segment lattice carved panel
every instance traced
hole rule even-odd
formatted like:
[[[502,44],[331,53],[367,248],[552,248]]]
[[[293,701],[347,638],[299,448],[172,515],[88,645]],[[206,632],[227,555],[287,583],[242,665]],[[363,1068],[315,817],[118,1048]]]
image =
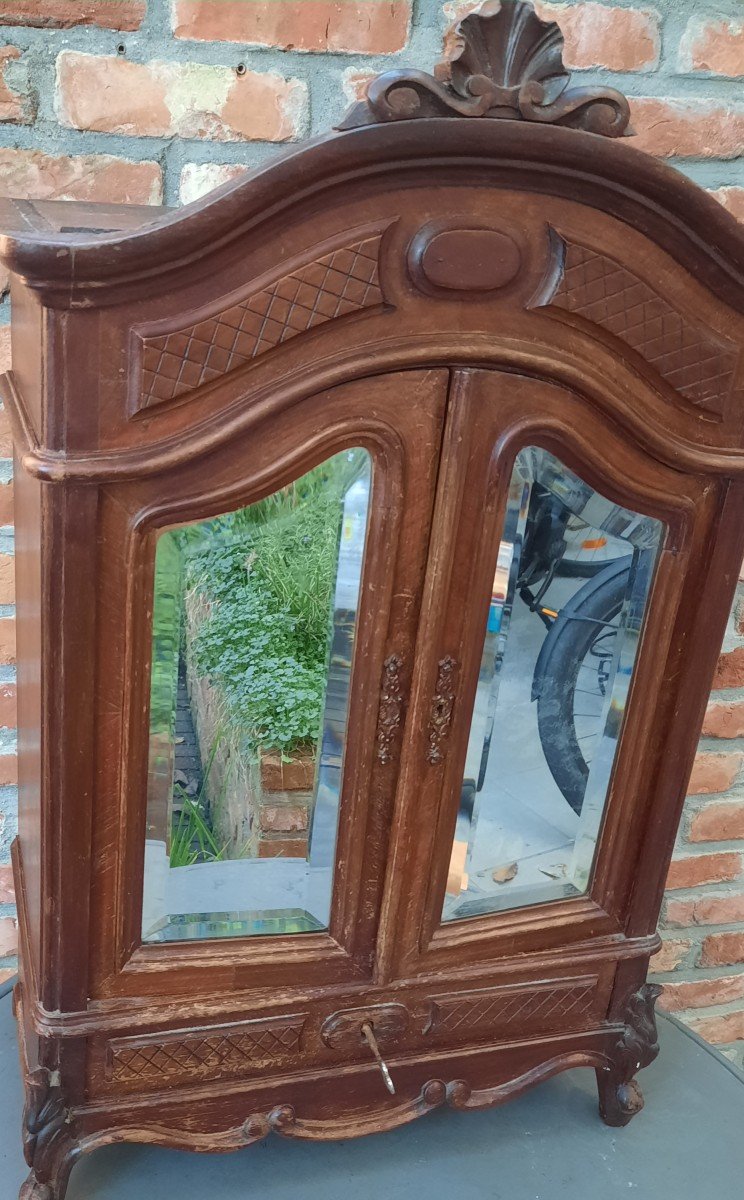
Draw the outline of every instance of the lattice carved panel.
[[[383,302],[379,276],[380,233],[329,252],[301,266],[261,290],[204,319],[156,336],[138,334],[141,348],[141,387],[138,407],[145,408],[173,400],[244,365],[269,350],[316,327]]]
[[[583,246],[566,241],[563,277],[550,304],[600,327],[621,340],[657,371],[667,383],[694,405],[723,417],[733,389],[738,359],[738,349],[717,338],[713,332],[697,325],[628,268],[605,255]]]
[[[430,1032],[462,1039],[473,1033],[492,1032],[496,1034],[516,1025],[523,1028],[580,1026],[590,1021],[597,1009],[597,978],[593,976],[535,985],[513,985],[470,992],[463,992],[435,997],[432,1001],[433,1010]]]
[[[293,1016],[220,1027],[198,1033],[116,1039],[110,1043],[107,1076],[115,1082],[131,1083],[138,1082],[149,1083],[176,1077],[215,1078],[230,1075],[248,1074],[259,1068],[286,1061],[298,1053],[305,1016]]]

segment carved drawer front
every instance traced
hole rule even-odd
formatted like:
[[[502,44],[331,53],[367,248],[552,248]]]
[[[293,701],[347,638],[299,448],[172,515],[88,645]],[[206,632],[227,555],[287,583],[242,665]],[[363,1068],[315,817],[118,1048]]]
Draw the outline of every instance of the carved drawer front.
[[[432,1013],[430,1035],[445,1040],[460,1041],[496,1037],[506,1034],[513,1036],[545,1030],[582,1027],[599,1019],[602,1015],[597,976],[583,976],[566,980],[552,980],[537,984],[518,984],[467,992],[453,993],[432,998]]]
[[[247,1075],[275,1064],[285,1064],[297,1055],[306,1018],[304,1014],[257,1021],[250,1021],[198,1030],[186,1030],[175,1033],[122,1038],[111,1041],[107,1049],[106,1078],[113,1082],[152,1085],[176,1079],[205,1079]]]

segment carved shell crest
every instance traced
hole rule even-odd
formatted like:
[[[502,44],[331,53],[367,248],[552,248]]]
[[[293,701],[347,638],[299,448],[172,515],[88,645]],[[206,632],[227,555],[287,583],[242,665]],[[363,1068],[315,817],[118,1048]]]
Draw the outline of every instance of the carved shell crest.
[[[570,77],[562,62],[563,36],[556,22],[545,22],[538,17],[531,4],[491,1],[475,13],[469,15],[451,30],[445,41],[446,56],[433,72],[441,82],[450,81],[453,88],[463,98],[477,94],[482,80],[508,90],[517,90],[527,81],[536,81],[543,85],[550,100],[554,99],[566,88]]]
[[[628,132],[630,114],[627,99],[614,89],[598,87],[570,87],[570,75],[562,61],[564,38],[557,23],[542,21],[529,0],[490,0],[454,26],[445,37],[445,56],[431,74],[417,70],[395,70],[380,75],[370,83],[366,99],[354,105],[338,128],[345,130],[364,125],[417,118],[446,117],[482,117],[564,125],[615,138]]]

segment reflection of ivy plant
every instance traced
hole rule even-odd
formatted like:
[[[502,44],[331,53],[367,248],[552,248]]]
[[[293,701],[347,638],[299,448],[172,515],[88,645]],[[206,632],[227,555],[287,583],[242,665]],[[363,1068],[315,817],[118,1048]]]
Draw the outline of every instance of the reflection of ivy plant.
[[[196,669],[217,681],[226,702],[230,721],[239,727],[255,745],[286,750],[315,741],[319,732],[326,664],[312,659],[299,624],[266,588],[259,585],[246,568],[245,550],[233,550],[209,556],[210,575],[205,588],[212,605],[210,614],[203,622],[195,638]]]
[[[226,702],[228,719],[254,746],[286,752],[315,742],[319,735],[327,670],[332,598],[338,558],[338,544],[344,493],[368,461],[365,452],[353,451],[337,455],[290,486],[245,509],[179,534],[186,561],[186,587],[203,595],[210,607],[195,636],[196,669],[216,682]]]

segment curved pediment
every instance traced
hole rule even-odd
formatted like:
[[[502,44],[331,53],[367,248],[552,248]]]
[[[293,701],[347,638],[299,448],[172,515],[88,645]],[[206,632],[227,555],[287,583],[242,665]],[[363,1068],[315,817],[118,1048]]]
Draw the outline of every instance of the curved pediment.
[[[490,0],[454,25],[445,41],[445,56],[433,72],[400,69],[383,74],[369,85],[367,97],[352,107],[339,131],[311,141],[202,200],[128,234],[96,237],[79,233],[52,236],[7,234],[0,238],[0,260],[40,293],[51,307],[99,306],[133,296],[158,294],[202,274],[227,250],[231,256],[247,252],[257,239],[272,237],[280,244],[282,224],[322,203],[337,204],[356,195],[453,184],[465,188],[485,182],[492,188],[528,191],[580,201],[643,231],[727,303],[744,308],[744,234],[732,216],[700,188],[668,166],[632,149],[629,102],[615,89],[573,84],[562,58],[563,37],[556,22],[541,20],[528,0]]]
[[[91,237],[79,234],[49,236],[8,234],[0,236],[0,261],[40,293],[48,306],[93,306],[116,303],[119,298],[165,291],[185,277],[199,277],[218,253],[236,254],[298,212],[326,200],[342,202],[345,196],[446,183],[463,188],[485,181],[490,187],[572,199],[618,218],[647,235],[728,304],[744,309],[744,233],[736,220],[714,198],[668,165],[632,148],[631,139],[609,140],[569,128],[504,121],[475,122],[414,119],[326,135],[196,202],[131,233]]]
[[[137,228],[106,234],[7,234],[0,238],[0,259],[22,282],[13,297],[54,329],[47,371],[63,370],[65,360],[85,360],[89,381],[68,398],[68,428],[44,421],[40,379],[20,364],[5,388],[37,471],[49,478],[73,469],[82,477],[154,472],[193,453],[206,453],[273,410],[353,377],[425,367],[490,366],[552,379],[580,389],[669,461],[687,459],[726,471],[741,445],[744,422],[744,229],[711,196],[678,172],[632,147],[625,100],[605,89],[574,87],[561,59],[562,39],[556,23],[539,20],[526,0],[491,0],[449,34],[447,58],[432,74],[400,70],[380,77],[340,131],[315,139],[196,203]]]

